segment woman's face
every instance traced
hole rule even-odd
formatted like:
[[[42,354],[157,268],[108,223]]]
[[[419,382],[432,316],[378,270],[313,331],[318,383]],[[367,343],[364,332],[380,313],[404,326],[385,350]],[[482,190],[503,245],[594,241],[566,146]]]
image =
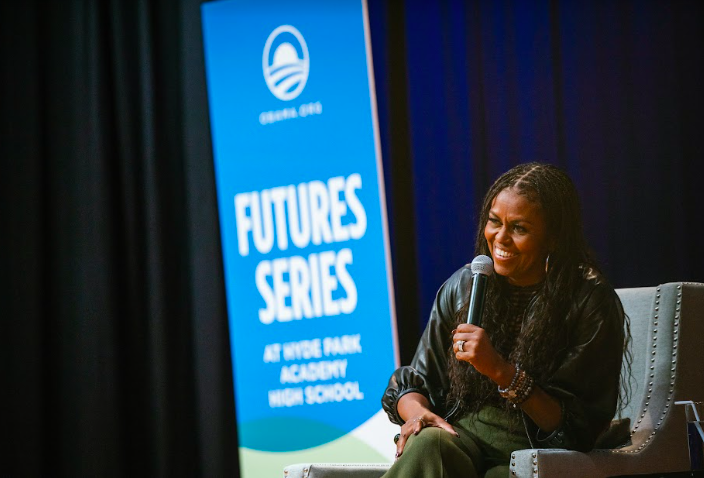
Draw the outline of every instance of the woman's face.
[[[547,232],[547,227],[543,213],[538,205],[529,201],[526,197],[517,193],[511,187],[501,191],[495,198],[491,206],[484,234],[493,259],[495,272],[507,278],[510,283],[519,286],[533,285],[543,280],[545,276],[545,261],[549,251]]]

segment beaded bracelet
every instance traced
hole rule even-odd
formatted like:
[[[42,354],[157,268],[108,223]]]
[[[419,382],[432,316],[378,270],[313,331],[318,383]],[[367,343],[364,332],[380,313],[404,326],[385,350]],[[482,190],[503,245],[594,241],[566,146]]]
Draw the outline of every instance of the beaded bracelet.
[[[498,389],[499,394],[504,398],[508,398],[508,395],[509,391],[513,390],[519,377],[521,373],[521,370],[519,364],[516,364],[516,371],[512,379],[512,380],[507,388],[503,389],[499,386]]]
[[[532,391],[534,386],[534,379],[530,376],[523,370],[523,379],[520,384],[517,384],[516,389],[516,396],[508,400],[516,407],[522,403],[528,398]]]
[[[516,372],[509,386],[504,389],[498,386],[498,391],[501,397],[507,399],[516,408],[527,399],[532,392],[534,385],[534,379],[523,370],[521,369],[519,363],[516,366]]]

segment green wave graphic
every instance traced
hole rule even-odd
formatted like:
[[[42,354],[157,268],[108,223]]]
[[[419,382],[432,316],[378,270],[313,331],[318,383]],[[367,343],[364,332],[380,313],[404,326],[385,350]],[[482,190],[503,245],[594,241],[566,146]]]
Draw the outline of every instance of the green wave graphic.
[[[248,449],[244,447],[239,448],[240,463],[242,478],[282,478],[284,467],[296,463],[331,463],[335,462],[342,463],[389,463],[389,459],[359,439],[350,435],[346,435],[330,443],[304,450],[275,453]],[[297,430],[278,429],[277,431],[291,440],[296,440]]]

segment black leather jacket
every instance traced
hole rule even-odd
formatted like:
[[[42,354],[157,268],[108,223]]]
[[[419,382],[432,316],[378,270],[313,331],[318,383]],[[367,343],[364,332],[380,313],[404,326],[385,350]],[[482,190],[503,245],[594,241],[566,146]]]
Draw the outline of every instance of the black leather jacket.
[[[570,329],[570,345],[560,361],[561,365],[551,377],[538,385],[549,394],[558,399],[562,406],[561,424],[553,433],[545,434],[524,412],[523,419],[529,440],[533,448],[562,448],[586,451],[592,449],[600,433],[606,430],[616,411],[620,387],[619,380],[623,355],[624,333],[624,313],[619,299],[612,287],[589,268],[584,274],[584,281],[564,322],[564,326]],[[452,411],[446,409],[445,399],[450,386],[447,367],[447,353],[451,345],[451,331],[454,327],[456,311],[467,301],[472,281],[470,268],[466,266],[453,274],[438,291],[427,325],[410,366],[404,366],[395,371],[382,398],[382,404],[391,421],[399,425],[403,422],[396,409],[397,402],[405,393],[418,392],[427,397],[435,413],[445,417],[451,423],[453,419]]]

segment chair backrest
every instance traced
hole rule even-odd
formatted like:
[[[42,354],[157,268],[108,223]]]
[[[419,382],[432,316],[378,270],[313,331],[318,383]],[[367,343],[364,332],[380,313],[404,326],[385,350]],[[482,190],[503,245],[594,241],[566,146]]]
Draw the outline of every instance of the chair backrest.
[[[649,335],[652,328],[653,310],[657,287],[643,287],[642,288],[622,289],[617,290],[625,311],[629,319],[631,337],[630,350],[632,355],[630,372],[625,361],[622,370],[622,377],[629,379],[630,389],[630,397],[622,413],[623,418],[630,418],[631,424],[635,424],[640,410],[647,373],[650,351]]]
[[[632,361],[631,366],[631,397],[622,414],[623,418],[631,418],[632,443],[643,449],[652,441],[670,414],[675,422],[680,422],[685,411],[673,407],[676,400],[704,401],[704,362],[699,357],[700,349],[704,349],[704,284],[686,283],[669,283],[659,286],[617,290],[630,321]],[[685,437],[684,422],[680,434]]]

